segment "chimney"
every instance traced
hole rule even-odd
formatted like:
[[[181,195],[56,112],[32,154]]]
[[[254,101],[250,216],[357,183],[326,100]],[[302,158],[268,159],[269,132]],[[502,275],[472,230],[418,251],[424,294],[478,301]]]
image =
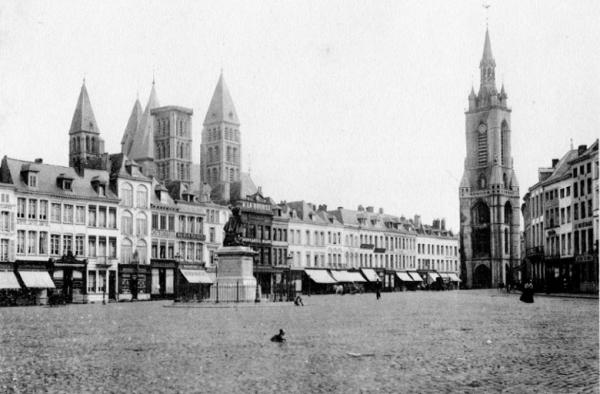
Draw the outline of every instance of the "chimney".
[[[559,159],[555,158],[553,159],[552,160],[552,168],[556,168],[557,163],[558,165]]]
[[[414,215],[414,225],[418,227],[421,225],[421,220],[420,215]]]
[[[379,208],[379,214],[384,214],[384,209],[383,208]]]
[[[578,148],[578,155],[582,155],[587,149],[587,145],[579,145]]]
[[[258,193],[262,195],[262,186],[258,186],[257,191]]]
[[[432,227],[435,229],[440,229],[440,220],[438,219],[434,219],[433,222]]]
[[[372,213],[374,212],[374,207],[372,206],[368,206],[366,209],[367,212]]]
[[[327,205],[325,204],[321,204],[318,206],[318,210],[321,211],[327,211]]]
[[[43,163],[43,159],[41,158],[37,158],[33,161],[37,164],[41,164]]]
[[[441,219],[441,230],[445,230],[444,231],[446,230],[446,221],[445,219]]]
[[[360,212],[364,211],[364,207],[362,205],[358,205],[357,211],[358,210]]]

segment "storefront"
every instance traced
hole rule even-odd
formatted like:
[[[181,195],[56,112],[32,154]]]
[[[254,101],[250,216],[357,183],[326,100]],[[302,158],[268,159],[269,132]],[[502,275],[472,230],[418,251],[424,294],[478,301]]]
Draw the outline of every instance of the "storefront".
[[[130,300],[149,300],[151,292],[151,265],[129,264],[119,264],[119,301]]]
[[[396,282],[396,288],[402,291],[411,290],[416,290],[419,283],[421,283],[420,278],[417,281],[406,272],[396,272],[397,279]]]
[[[175,277],[177,269],[177,264],[176,260],[170,259],[151,259],[151,299],[174,299],[176,295]]]
[[[320,294],[331,293],[334,291],[333,286],[339,283],[324,269],[304,269],[306,274],[304,279],[303,288],[307,295],[314,294]]]
[[[205,270],[196,265],[181,265],[178,270],[178,273],[176,277],[176,289],[177,299],[183,301],[200,301],[210,298],[210,288],[213,283],[213,280]]]
[[[77,260],[70,251],[69,253],[56,260],[51,260],[52,264],[51,269],[52,279],[56,288],[55,294],[59,296],[64,303],[83,303],[87,302],[86,296],[87,292],[87,260]]]
[[[0,306],[12,306],[17,305],[18,298],[21,293],[21,286],[14,272],[11,264],[4,265],[0,265]]]

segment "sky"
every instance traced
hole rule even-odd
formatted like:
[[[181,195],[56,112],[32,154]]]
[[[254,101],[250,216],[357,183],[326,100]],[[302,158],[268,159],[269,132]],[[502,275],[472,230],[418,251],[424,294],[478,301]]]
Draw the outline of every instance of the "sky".
[[[41,157],[47,163],[68,165],[68,131],[84,76],[106,152],[119,153],[121,137],[137,95],[145,107],[154,77],[160,105],[179,105],[193,109],[194,162],[199,163],[202,122],[222,68],[241,122],[243,171],[248,171],[263,193],[277,201],[303,201],[355,209],[359,204],[410,217],[418,213],[424,222],[445,217],[449,227],[459,231],[458,189],[465,158],[465,111],[471,85],[477,90],[487,17],[498,84],[504,83],[512,113],[512,146],[515,169],[522,196],[537,179],[537,170],[566,153],[571,144],[591,144],[598,136],[600,121],[600,1],[491,1],[487,16],[481,1],[223,1],[219,2],[175,1],[25,1],[0,2],[0,155],[29,160]]]

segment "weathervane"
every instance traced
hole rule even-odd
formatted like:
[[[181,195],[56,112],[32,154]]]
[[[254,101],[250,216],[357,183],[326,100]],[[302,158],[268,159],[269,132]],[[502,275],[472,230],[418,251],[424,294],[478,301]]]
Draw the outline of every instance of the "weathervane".
[[[486,12],[486,27],[488,27],[489,15],[489,9],[491,6],[492,5],[487,2],[488,1],[484,1],[483,5],[482,3],[483,8],[485,8]]]

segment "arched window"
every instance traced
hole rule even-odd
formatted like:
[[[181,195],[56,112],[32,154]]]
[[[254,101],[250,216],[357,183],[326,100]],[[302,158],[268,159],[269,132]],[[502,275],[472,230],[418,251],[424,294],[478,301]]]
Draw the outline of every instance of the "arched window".
[[[483,123],[481,123],[478,128],[477,133],[478,131],[478,137],[477,141],[478,145],[478,151],[477,149],[478,154],[477,159],[478,165],[486,165],[488,157],[487,156],[487,151],[488,139],[487,126]]]
[[[132,243],[129,239],[125,238],[122,240],[121,249],[121,263],[126,264],[127,264],[131,263],[133,251],[132,250]]]
[[[124,183],[121,187],[121,196],[123,205],[128,207],[132,207],[133,205],[133,187],[128,183]]]
[[[142,212],[137,214],[136,221],[136,234],[141,237],[142,237],[146,236],[148,232],[147,229],[147,217],[145,213]]]
[[[97,151],[97,146],[95,137],[92,137],[91,140],[91,147],[90,151],[93,153],[96,153]]]
[[[504,206],[504,223],[508,225],[512,225],[512,214],[513,216],[512,207],[510,201],[507,201]]]
[[[509,233],[508,229],[504,229],[504,245],[505,253],[508,254],[509,252]]]
[[[508,123],[504,119],[501,125],[501,164],[506,166],[507,164],[508,166],[509,157],[507,157],[509,153],[508,151],[509,137],[509,131]]]
[[[478,184],[479,189],[485,189],[487,186],[487,182],[485,174],[481,173],[479,177]]]
[[[146,186],[144,185],[138,185],[136,194],[137,206],[139,208],[147,208],[148,204],[148,200],[147,196],[148,194],[148,190]]]
[[[126,210],[122,212],[121,219],[122,217],[121,230],[122,234],[129,235],[133,235],[133,215],[127,210]]]
[[[507,177],[506,173],[503,173],[503,186],[506,188],[508,188]]]
[[[144,264],[146,263],[147,255],[147,243],[143,240],[138,240],[136,247],[137,257],[137,259],[140,264]]]
[[[490,210],[486,203],[482,201],[478,201],[473,207],[471,211],[472,223],[473,228],[472,231],[472,247],[473,257],[480,257],[489,256],[490,252]]]
[[[86,138],[86,147],[85,151],[89,153],[91,151],[90,148],[90,137],[88,136],[84,137]]]
[[[489,208],[486,203],[482,201],[478,201],[472,208],[472,225],[484,225],[489,224],[490,220],[490,212]]]

